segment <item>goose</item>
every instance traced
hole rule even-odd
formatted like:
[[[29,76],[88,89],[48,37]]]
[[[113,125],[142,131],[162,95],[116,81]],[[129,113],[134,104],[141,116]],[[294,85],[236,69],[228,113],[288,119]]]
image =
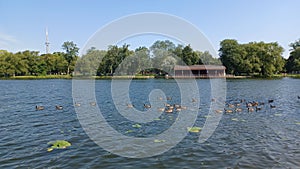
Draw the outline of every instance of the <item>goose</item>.
[[[262,108],[260,107],[256,107],[256,111],[262,110]]]
[[[174,104],[175,109],[176,108],[180,108],[180,105],[178,104]]]
[[[268,100],[268,103],[273,103],[274,101],[275,100],[272,99]]]
[[[215,110],[216,113],[223,113],[223,111],[221,110]]]
[[[253,112],[254,110],[254,108],[250,107],[248,107],[248,112]]]
[[[128,109],[129,108],[133,108],[134,106],[131,104],[127,104]]]
[[[162,112],[166,109],[164,108],[158,108],[158,110],[157,108],[158,112]]]
[[[167,100],[172,100],[172,97],[167,97]]]
[[[252,106],[258,106],[259,103],[255,101],[252,103]]]
[[[173,109],[168,109],[164,111],[167,113],[172,113],[173,111]]]
[[[270,108],[276,108],[276,106],[275,105],[271,105],[270,103]]]
[[[151,105],[144,104],[144,108],[151,108]]]
[[[36,104],[36,110],[44,110],[44,106],[37,106]]]
[[[233,111],[229,109],[225,109],[224,107],[224,111],[227,113],[232,113]]]
[[[236,108],[235,111],[238,112],[242,112],[242,109],[240,108]]]
[[[252,103],[248,103],[247,102],[246,107],[252,107],[253,106]]]
[[[212,97],[211,102],[215,102],[216,100],[217,99],[213,98]]]
[[[236,107],[232,104],[229,104],[228,106],[229,108],[233,108]]]
[[[177,109],[176,107],[176,111],[179,112],[182,110],[182,109],[178,107]]]
[[[54,106],[56,107],[56,110],[63,110],[63,106],[58,105]]]
[[[167,107],[170,107],[171,105],[167,103],[165,103],[166,108]]]

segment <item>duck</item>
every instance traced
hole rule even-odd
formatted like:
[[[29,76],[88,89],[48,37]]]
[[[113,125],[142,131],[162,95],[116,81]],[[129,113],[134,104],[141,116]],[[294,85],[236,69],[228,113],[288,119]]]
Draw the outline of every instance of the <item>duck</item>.
[[[180,106],[181,105],[177,104],[172,105],[176,108],[180,108]]]
[[[223,110],[215,110],[216,113],[223,113]]]
[[[133,108],[134,106],[131,104],[127,104],[128,109],[129,108]]]
[[[63,106],[59,105],[54,106],[56,107],[56,110],[63,110]]]
[[[145,104],[144,103],[144,108],[151,108],[151,105]]]
[[[270,103],[270,108],[276,108],[276,106],[275,105],[271,105]]]
[[[256,107],[256,111],[258,111],[262,110],[262,107]]]
[[[224,107],[224,111],[227,113],[231,113],[234,112],[230,109],[225,109]]]
[[[37,106],[36,104],[36,110],[44,110],[44,106]]]
[[[211,102],[215,102],[216,100],[217,99],[213,98],[212,97]]]
[[[268,100],[268,103],[273,103],[274,101],[275,100],[272,99]]]
[[[230,108],[234,108],[235,106],[232,104],[228,104],[229,109]]]
[[[167,107],[170,107],[171,105],[167,103],[165,103],[166,108]]]
[[[172,113],[173,111],[173,109],[168,109],[164,111],[167,113]]]
[[[253,112],[254,110],[254,108],[250,107],[248,107],[248,112]]]

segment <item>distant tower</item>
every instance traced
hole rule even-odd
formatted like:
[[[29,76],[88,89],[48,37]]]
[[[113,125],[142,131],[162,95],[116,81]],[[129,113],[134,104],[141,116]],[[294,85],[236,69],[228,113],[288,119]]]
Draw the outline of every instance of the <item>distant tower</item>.
[[[46,26],[46,43],[45,41],[46,49],[46,54],[50,53],[49,52],[49,46],[50,44],[48,40],[48,30]]]

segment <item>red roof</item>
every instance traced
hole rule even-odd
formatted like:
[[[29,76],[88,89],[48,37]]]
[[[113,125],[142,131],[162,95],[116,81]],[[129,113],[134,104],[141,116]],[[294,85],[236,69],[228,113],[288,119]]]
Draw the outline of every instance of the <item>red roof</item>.
[[[176,65],[174,68],[174,70],[225,70],[226,68],[225,66],[215,65],[200,65],[184,66]]]

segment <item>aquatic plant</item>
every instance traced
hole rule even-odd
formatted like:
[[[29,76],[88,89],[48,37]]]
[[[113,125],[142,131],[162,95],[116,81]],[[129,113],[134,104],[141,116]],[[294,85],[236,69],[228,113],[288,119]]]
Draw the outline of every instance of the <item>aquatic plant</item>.
[[[52,151],[54,149],[64,149],[72,145],[71,144],[71,143],[67,141],[63,140],[58,140],[54,141],[48,142],[49,145],[53,145],[47,149],[48,152]]]

